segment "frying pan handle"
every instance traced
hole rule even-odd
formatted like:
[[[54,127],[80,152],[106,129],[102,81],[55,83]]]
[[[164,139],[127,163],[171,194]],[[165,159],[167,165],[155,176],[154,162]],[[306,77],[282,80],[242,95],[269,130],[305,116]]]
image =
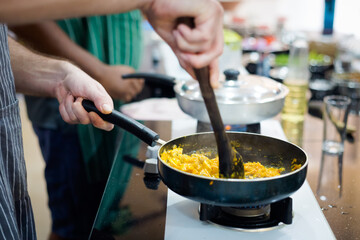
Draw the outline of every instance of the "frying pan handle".
[[[140,72],[136,73],[133,73],[121,75],[123,79],[134,78],[142,78],[146,80],[144,81],[148,81],[152,83],[157,83],[157,84],[173,86],[175,85],[175,78],[167,75],[155,73],[148,73]]]
[[[82,104],[86,111],[90,112],[94,112],[98,114],[102,119],[106,121],[116,125],[133,134],[144,142],[150,146],[154,146],[159,138],[158,134],[135,120],[125,115],[118,111],[114,110],[109,114],[104,114],[99,111],[96,107],[92,101],[86,100],[82,100]]]

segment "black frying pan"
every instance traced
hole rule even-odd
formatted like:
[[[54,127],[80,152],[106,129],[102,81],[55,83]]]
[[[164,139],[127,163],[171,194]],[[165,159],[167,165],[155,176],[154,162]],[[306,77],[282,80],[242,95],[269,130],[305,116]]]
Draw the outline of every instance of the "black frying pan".
[[[175,145],[181,145],[184,149],[183,153],[190,153],[195,151],[208,149],[216,152],[216,141],[213,133],[199,133],[180,137],[167,142],[161,141],[159,135],[136,121],[117,111],[107,115],[101,114],[96,108],[92,102],[84,100],[83,105],[87,111],[93,111],[97,113],[105,120],[123,128],[132,133],[149,145],[153,146],[157,143],[163,144],[158,153],[158,166],[160,175],[164,183],[173,191],[183,196],[196,201],[213,205],[246,207],[263,205],[273,203],[289,196],[300,188],[305,180],[306,176],[308,163],[306,154],[302,149],[291,143],[274,138],[257,134],[233,132],[228,132],[228,137],[239,153],[240,151],[245,163],[248,162],[258,161],[267,166],[284,167],[285,171],[282,175],[275,177],[259,179],[230,179],[205,177],[184,172],[171,167],[162,161],[160,157],[162,152],[172,148]],[[299,169],[291,172],[291,165],[294,158],[297,158],[297,163],[303,166]]]

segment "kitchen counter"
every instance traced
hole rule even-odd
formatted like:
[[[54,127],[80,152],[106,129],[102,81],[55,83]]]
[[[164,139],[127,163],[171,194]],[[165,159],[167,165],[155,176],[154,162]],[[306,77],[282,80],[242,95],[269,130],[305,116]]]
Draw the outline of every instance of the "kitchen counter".
[[[359,117],[355,115],[350,115],[348,124],[357,127],[358,130],[354,137],[354,143],[345,142],[345,148],[343,162],[343,180],[341,197],[339,187],[338,174],[337,157],[325,157],[324,170],[321,183],[321,192],[317,195],[317,187],[319,179],[321,156],[322,129],[323,125],[322,120],[308,115],[305,120],[304,126],[303,147],[309,158],[309,163],[307,179],[320,206],[333,232],[337,239],[360,239],[360,191],[359,187],[360,179],[360,175],[358,172],[360,168],[360,160],[359,121]]]

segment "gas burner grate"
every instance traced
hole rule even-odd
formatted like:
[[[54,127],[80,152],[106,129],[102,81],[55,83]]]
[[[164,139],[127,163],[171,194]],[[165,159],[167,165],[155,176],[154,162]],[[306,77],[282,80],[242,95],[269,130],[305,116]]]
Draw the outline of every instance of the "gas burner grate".
[[[272,228],[278,226],[282,223],[287,224],[292,224],[292,199],[288,197],[284,199],[266,206],[250,207],[243,208],[233,207],[225,207],[206,204],[201,203],[199,212],[200,220],[209,222],[226,227],[236,229],[267,229],[265,228],[274,229]]]
[[[265,218],[269,216],[270,212],[270,205],[264,205],[266,206],[247,207],[221,207],[221,211],[227,214],[231,215],[235,217],[241,217],[250,218],[257,217],[261,217]]]

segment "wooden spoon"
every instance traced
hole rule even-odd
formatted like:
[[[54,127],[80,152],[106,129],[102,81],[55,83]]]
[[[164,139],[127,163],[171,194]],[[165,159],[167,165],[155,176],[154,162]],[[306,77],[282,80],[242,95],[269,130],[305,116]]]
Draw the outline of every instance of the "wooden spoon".
[[[243,161],[241,156],[236,150],[231,147],[230,142],[226,134],[224,126],[219,110],[216,100],[214,92],[210,84],[209,67],[204,67],[199,69],[194,69],[196,77],[199,82],[201,92],[205,103],[212,127],[213,128],[217,144],[218,153],[219,157],[219,173],[220,177],[229,178],[244,178],[244,170]]]
[[[210,120],[216,139],[219,158],[219,176],[225,178],[244,178],[244,167],[242,158],[240,154],[238,153],[231,147],[230,142],[226,134],[223,122],[219,111],[214,92],[210,84],[210,80],[209,67],[205,67],[198,69],[194,68],[194,70],[196,77],[199,82],[200,89],[203,97]],[[195,27],[194,19],[190,17],[182,17],[178,19],[178,24],[185,24],[191,28]]]

